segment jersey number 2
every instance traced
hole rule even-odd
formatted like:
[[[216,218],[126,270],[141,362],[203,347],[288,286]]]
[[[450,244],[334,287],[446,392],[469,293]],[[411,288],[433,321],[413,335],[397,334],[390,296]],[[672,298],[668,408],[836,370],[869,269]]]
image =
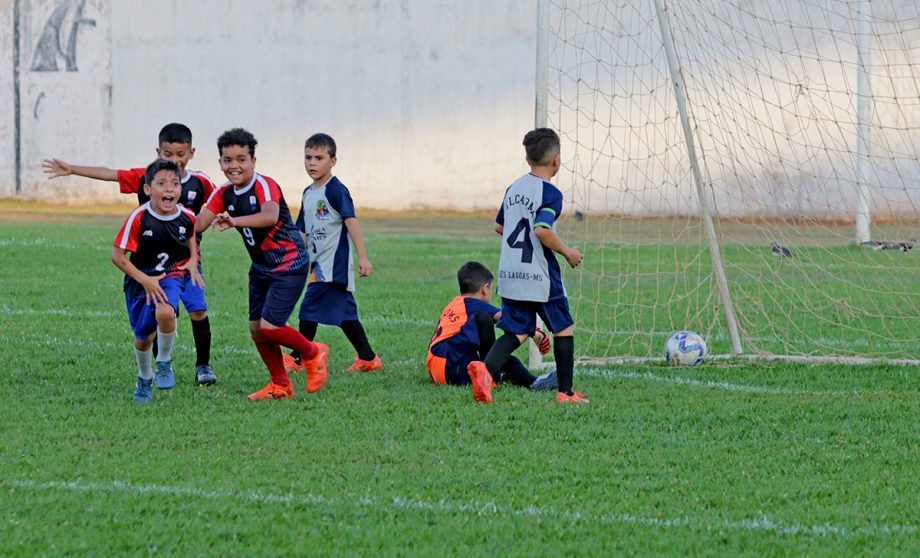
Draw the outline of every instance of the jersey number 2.
[[[531,232],[529,221],[523,217],[509,235],[506,242],[510,248],[522,250],[521,255],[521,263],[532,263],[534,247],[530,236]]]
[[[156,256],[160,261],[158,265],[154,266],[156,270],[161,272],[165,271],[165,266],[169,258],[169,254],[165,253],[161,253]]]

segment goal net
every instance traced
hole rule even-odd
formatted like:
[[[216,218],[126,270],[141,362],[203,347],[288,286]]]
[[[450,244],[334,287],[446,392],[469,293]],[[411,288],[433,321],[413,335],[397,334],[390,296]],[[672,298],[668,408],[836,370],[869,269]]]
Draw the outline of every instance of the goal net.
[[[712,353],[732,353],[732,328],[726,312],[732,310],[741,347],[748,354],[920,359],[920,247],[910,250],[920,231],[920,9],[914,0],[845,1],[761,0],[549,0],[548,125],[561,133],[564,165],[556,180],[566,195],[566,216],[558,228],[562,238],[587,253],[582,269],[564,275],[579,334],[579,353],[595,358],[660,357],[669,334],[688,328],[704,335]],[[725,295],[719,290],[701,201],[710,211],[727,286]],[[674,87],[666,44],[669,38],[682,87]],[[686,123],[695,148],[689,150],[677,100],[686,100]],[[697,163],[702,181],[698,189],[691,168]]]

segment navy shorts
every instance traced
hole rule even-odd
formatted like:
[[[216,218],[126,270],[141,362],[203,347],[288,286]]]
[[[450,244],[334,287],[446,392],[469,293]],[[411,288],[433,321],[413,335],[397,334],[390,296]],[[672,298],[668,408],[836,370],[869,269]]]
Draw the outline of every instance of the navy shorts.
[[[536,327],[536,316],[539,315],[551,333],[557,333],[573,325],[574,322],[570,314],[567,298],[560,297],[546,302],[520,301],[508,299],[502,299],[502,315],[496,326],[506,332],[517,335],[524,334],[529,336],[534,334]]]
[[[207,311],[207,305],[205,297],[204,287],[200,285],[195,285],[189,280],[181,297],[181,301],[187,312]],[[198,267],[199,274],[203,275],[200,263]]]
[[[462,355],[449,355],[446,357],[440,357],[435,355],[429,350],[426,361],[430,377],[437,384],[457,385],[462,386],[471,384],[471,380],[468,374],[467,368],[470,362],[481,359],[477,351],[470,351]]]
[[[300,308],[299,319],[305,321],[311,321],[327,325],[340,326],[343,321],[359,320],[356,301],[352,293],[343,286],[335,283],[314,281],[307,286],[306,293]]]
[[[273,273],[265,273],[251,268],[249,274],[249,320],[254,322],[264,318],[268,323],[280,327],[285,326],[299,299],[306,281],[306,272],[302,270],[293,272]]]
[[[157,330],[156,309],[154,304],[147,304],[145,296],[137,297],[126,294],[125,299],[130,324],[136,339],[141,340],[146,339],[149,335]],[[162,279],[159,283],[162,290],[166,293],[169,304],[173,306],[176,315],[178,315],[180,299],[186,288],[186,283],[191,287],[191,281],[187,277],[170,277]]]

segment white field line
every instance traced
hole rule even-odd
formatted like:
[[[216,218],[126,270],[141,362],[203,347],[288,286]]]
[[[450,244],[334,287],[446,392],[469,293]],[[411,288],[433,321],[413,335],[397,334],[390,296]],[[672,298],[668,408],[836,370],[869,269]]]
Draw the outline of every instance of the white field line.
[[[113,311],[79,311],[63,309],[16,309],[4,304],[0,306],[0,313],[13,316],[52,316],[90,318],[127,318],[126,313]],[[403,317],[391,317],[376,315],[361,317],[362,323],[402,326],[415,326],[430,327],[432,332],[438,323],[433,319],[422,319]],[[811,339],[816,346],[877,346],[865,340],[847,340],[823,338]],[[602,361],[612,364],[650,362],[661,361],[663,358],[645,357],[623,357]],[[823,362],[816,359],[837,357],[781,356],[770,356],[748,355],[740,358],[784,359],[800,359],[804,362]],[[668,338],[674,332],[616,332],[610,335],[634,337],[641,336]],[[915,361],[909,360],[900,361],[881,359],[868,359],[854,363],[863,364],[892,363],[897,364],[920,364],[920,360]],[[899,341],[893,340],[886,343],[890,346],[915,346],[917,342]],[[756,342],[762,343],[776,341],[771,338],[750,338]],[[719,340],[727,340],[726,336],[717,335],[708,337],[708,341]],[[735,358],[728,355],[713,355],[707,358]],[[212,317],[221,318],[224,314],[208,311]],[[588,360],[586,363],[603,362],[599,360]],[[826,362],[840,362],[838,359]],[[852,357],[859,361],[860,357]]]
[[[103,243],[95,243],[77,244],[57,241],[44,238],[17,239],[15,236],[10,238],[0,240],[0,247],[12,246],[35,247],[70,250],[75,249],[91,249],[107,251],[111,251],[111,246]]]
[[[96,351],[104,349],[108,350],[131,351],[133,346],[133,339],[127,328],[123,339],[112,339],[105,341],[82,339],[78,337],[59,338],[51,335],[33,336],[25,339],[17,335],[9,335],[0,333],[0,343],[4,344],[18,342],[27,342],[36,346],[55,348],[63,345],[83,348]],[[229,345],[220,347],[219,352],[223,354],[243,355],[258,359],[258,352],[250,340],[241,345]],[[395,360],[384,359],[385,366],[396,367],[425,366],[422,356],[415,358]],[[193,355],[195,351],[194,345],[187,343],[177,343],[174,348]],[[212,354],[218,350],[212,347]]]
[[[120,481],[100,483],[57,481],[41,482],[30,480],[8,479],[0,482],[14,490],[124,493],[133,496],[156,494],[170,496],[190,497],[207,500],[224,500],[300,506],[317,506],[327,508],[364,507],[385,512],[389,510],[406,510],[443,513],[452,515],[509,517],[509,515],[531,517],[546,517],[586,523],[638,525],[661,529],[685,528],[694,530],[719,531],[726,529],[736,531],[755,531],[787,536],[814,536],[844,538],[857,535],[878,537],[917,533],[917,525],[868,525],[849,527],[830,524],[806,525],[797,523],[785,524],[776,522],[764,516],[749,519],[720,521],[686,516],[671,518],[647,517],[626,513],[593,514],[570,510],[560,510],[550,507],[530,506],[519,508],[488,502],[471,501],[459,503],[446,500],[430,501],[408,497],[396,496],[388,498],[359,497],[355,496],[338,498],[304,494],[206,490],[190,487],[149,484],[136,484]]]
[[[127,314],[123,311],[100,311],[88,310],[82,311],[63,309],[16,309],[4,304],[0,306],[0,313],[15,316],[53,316],[87,318],[123,318],[127,324]],[[364,323],[376,323],[401,326],[411,325],[431,327],[432,332],[437,324],[436,320],[427,320],[399,317],[400,318],[381,316],[367,316],[360,319]],[[221,318],[223,314],[209,311],[209,316]],[[239,318],[242,324],[243,318]]]
[[[838,390],[813,390],[780,388],[713,381],[700,380],[678,376],[662,376],[647,372],[611,370],[581,367],[576,367],[574,374],[609,379],[621,379],[640,380],[709,389],[718,389],[727,391],[763,394],[820,396],[825,395],[840,395],[851,396],[889,394],[892,390],[854,390],[850,391]]]
[[[795,355],[751,354],[739,355],[719,354],[717,355],[707,355],[705,360],[722,360],[773,361],[796,362],[806,364],[834,364],[857,365],[885,365],[915,366],[920,365],[920,360],[912,359],[890,359],[884,358]],[[623,364],[665,363],[664,357],[610,357],[601,359],[587,358],[577,359],[576,364],[584,364],[597,366]]]

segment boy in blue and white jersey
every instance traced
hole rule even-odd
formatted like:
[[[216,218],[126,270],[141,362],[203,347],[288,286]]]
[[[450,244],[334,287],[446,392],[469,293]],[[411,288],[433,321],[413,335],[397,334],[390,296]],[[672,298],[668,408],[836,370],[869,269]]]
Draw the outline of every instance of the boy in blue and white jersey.
[[[371,347],[359,318],[355,298],[354,251],[358,259],[358,275],[370,276],[374,269],[366,254],[363,238],[349,191],[331,172],[336,162],[337,147],[334,138],[319,132],[306,140],[304,151],[304,166],[313,183],[305,188],[302,199],[302,206],[296,224],[306,240],[310,263],[310,279],[299,313],[299,329],[305,338],[314,340],[319,323],[340,327],[357,352],[355,360],[347,370],[368,372],[380,370],[382,366],[380,358]],[[288,372],[301,369],[300,356],[295,350],[284,358]]]
[[[503,238],[498,275],[498,291],[502,299],[502,315],[496,326],[506,332],[492,347],[483,362],[473,361],[468,366],[474,398],[481,403],[491,403],[492,380],[513,351],[535,333],[537,314],[541,317],[554,336],[554,355],[556,360],[558,384],[557,403],[588,403],[587,399],[581,394],[572,390],[574,358],[573,320],[570,314],[559,265],[553,252],[559,252],[574,269],[584,258],[577,248],[569,248],[556,233],[556,221],[562,210],[563,199],[561,191],[549,181],[558,173],[561,162],[559,137],[552,129],[539,128],[525,134],[523,143],[531,172],[516,180],[506,191],[502,205],[497,215],[495,229]]]

